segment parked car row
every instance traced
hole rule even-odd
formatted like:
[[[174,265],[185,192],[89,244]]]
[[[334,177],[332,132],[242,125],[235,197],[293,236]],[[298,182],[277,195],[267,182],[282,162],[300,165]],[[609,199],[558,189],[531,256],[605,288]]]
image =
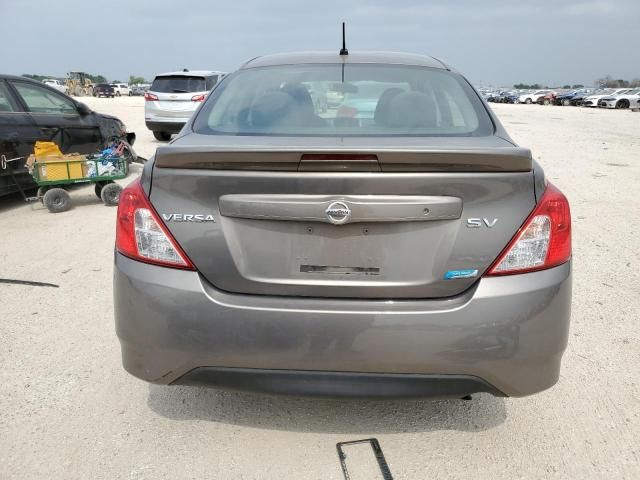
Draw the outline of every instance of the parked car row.
[[[513,103],[568,106],[576,106],[595,107],[617,109],[640,108],[640,88],[596,89],[584,88],[562,92],[558,92],[548,89],[524,92],[499,90],[495,91],[479,90],[486,102],[497,103]]]

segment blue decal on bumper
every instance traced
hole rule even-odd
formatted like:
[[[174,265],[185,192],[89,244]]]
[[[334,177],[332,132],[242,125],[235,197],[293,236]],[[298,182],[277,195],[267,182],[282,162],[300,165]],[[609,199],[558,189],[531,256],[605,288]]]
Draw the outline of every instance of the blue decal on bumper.
[[[467,278],[472,278],[478,275],[478,269],[466,269],[464,270],[455,270],[447,271],[444,276],[444,279],[447,280]]]

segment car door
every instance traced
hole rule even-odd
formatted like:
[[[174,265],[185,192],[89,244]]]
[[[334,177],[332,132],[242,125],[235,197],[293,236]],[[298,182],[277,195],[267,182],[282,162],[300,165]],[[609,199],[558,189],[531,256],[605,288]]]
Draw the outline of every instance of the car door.
[[[90,114],[84,115],[80,114],[75,102],[70,98],[52,89],[29,82],[18,80],[11,80],[10,83],[21,100],[36,126],[37,136],[36,140],[49,141],[55,142],[64,153],[93,153],[102,146],[102,140],[98,124],[94,115]]]
[[[12,174],[15,174],[15,181],[19,181],[24,189],[33,186],[33,182],[27,172],[25,165],[26,158],[33,152],[33,144],[38,133],[38,129],[29,115],[9,87],[5,80],[0,79],[0,196],[6,194],[17,191]]]
[[[33,152],[33,144],[34,138],[37,134],[37,130],[30,116],[25,110],[9,88],[7,84],[4,80],[0,79],[0,155],[5,155],[6,159],[21,157],[26,157]]]

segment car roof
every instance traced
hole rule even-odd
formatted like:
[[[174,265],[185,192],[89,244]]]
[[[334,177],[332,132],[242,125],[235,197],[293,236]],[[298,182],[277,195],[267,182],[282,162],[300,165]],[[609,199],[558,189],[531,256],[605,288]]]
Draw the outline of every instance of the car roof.
[[[0,79],[11,80],[21,80],[31,82],[38,84],[41,84],[42,82],[32,79],[27,77],[14,75],[4,74],[0,74]]]
[[[224,74],[227,72],[218,71],[200,70],[190,70],[188,71],[178,71],[162,73],[156,75],[156,77],[169,76],[208,76]]]
[[[430,56],[407,53],[380,51],[355,51],[351,52],[347,55],[339,55],[338,50],[333,51],[314,51],[283,53],[269,55],[253,58],[242,65],[241,69],[254,68],[281,65],[323,63],[368,63],[391,64],[414,66],[420,66],[450,70],[452,69],[441,60]]]

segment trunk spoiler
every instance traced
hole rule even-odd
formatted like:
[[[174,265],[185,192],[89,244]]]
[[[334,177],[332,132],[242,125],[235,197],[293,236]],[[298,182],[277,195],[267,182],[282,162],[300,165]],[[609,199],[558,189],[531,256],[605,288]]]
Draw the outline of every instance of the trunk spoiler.
[[[155,159],[156,168],[221,170],[339,172],[359,171],[376,172],[527,172],[532,170],[532,158],[530,150],[517,147],[503,147],[462,149],[458,148],[390,149],[380,148],[376,149],[344,148],[339,150],[322,148],[244,147],[240,150],[236,147],[229,148],[210,146],[168,146],[158,147]]]

